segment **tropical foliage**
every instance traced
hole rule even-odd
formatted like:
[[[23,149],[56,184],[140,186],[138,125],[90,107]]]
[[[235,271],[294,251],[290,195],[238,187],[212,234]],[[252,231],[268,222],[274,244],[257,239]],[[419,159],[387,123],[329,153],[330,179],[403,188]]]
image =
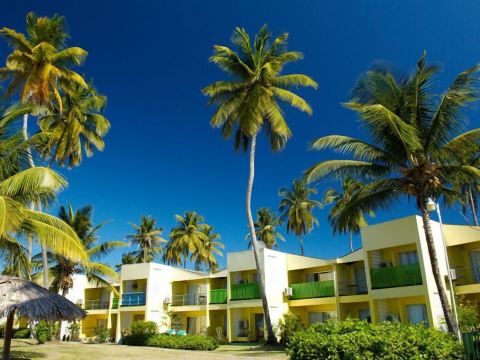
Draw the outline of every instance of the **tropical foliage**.
[[[247,150],[250,143],[249,174],[246,197],[247,218],[260,285],[267,332],[267,343],[276,342],[269,314],[268,301],[265,294],[264,271],[260,262],[251,206],[251,197],[254,175],[254,164],[257,134],[263,129],[267,135],[272,149],[276,151],[282,149],[292,134],[281,109],[280,103],[292,106],[308,114],[312,113],[311,106],[302,98],[291,90],[301,87],[317,87],[317,83],[308,76],[301,74],[282,74],[286,64],[300,60],[302,56],[301,52],[287,50],[288,33],[284,33],[273,39],[267,27],[263,25],[253,41],[244,28],[236,28],[231,38],[234,50],[226,46],[214,45],[214,53],[209,59],[226,73],[229,79],[218,81],[209,85],[201,91],[210,98],[208,103],[217,107],[210,122],[213,127],[221,128],[221,135],[228,140],[234,133],[234,148]]]
[[[294,233],[298,238],[302,255],[304,255],[304,251],[303,236],[309,233],[318,222],[317,218],[313,214],[313,209],[321,207],[321,203],[318,201],[310,198],[312,195],[317,193],[316,189],[307,185],[306,181],[302,180],[295,180],[291,189],[284,188],[280,190],[279,195],[281,199],[279,210],[281,214],[280,218],[282,222],[286,221],[287,229],[287,233]]]
[[[126,243],[119,241],[105,241],[100,244],[97,232],[105,223],[94,225],[92,220],[93,212],[93,207],[89,206],[85,206],[74,211],[70,204],[67,207],[61,206],[59,212],[59,217],[72,228],[80,239],[87,252],[88,260],[81,262],[76,262],[63,256],[49,252],[48,255],[49,263],[50,289],[58,293],[59,291],[65,296],[73,286],[73,274],[85,274],[88,280],[106,287],[113,289],[110,283],[118,277],[116,273],[111,267],[104,263],[98,262],[101,258],[119,247],[126,246]],[[33,257],[33,263],[40,271],[42,268],[41,253]]]
[[[136,232],[125,237],[130,241],[130,246],[136,246],[138,249],[132,252],[135,257],[137,262],[147,263],[152,261],[162,250],[161,244],[167,241],[161,237],[162,228],[157,227],[155,218],[149,216],[143,216],[141,219],[140,225],[130,223]]]
[[[258,240],[263,242],[266,248],[270,249],[278,247],[278,243],[277,240],[285,241],[284,236],[275,229],[280,225],[280,220],[277,215],[268,208],[260,208],[257,212],[257,218],[254,224]],[[248,247],[252,247],[251,234],[247,234],[246,239],[249,240]]]
[[[70,167],[79,165],[82,160],[82,143],[86,155],[90,158],[93,154],[94,148],[101,151],[105,146],[103,138],[110,128],[110,122],[101,114],[106,104],[106,97],[98,94],[90,83],[88,87],[84,87],[77,84],[73,84],[70,91],[65,93],[62,97],[63,111],[57,108],[53,111],[41,117],[39,123],[42,131],[50,136],[47,145],[43,150],[48,153],[47,156],[51,156],[51,161],[55,161],[61,165],[67,164]]]
[[[363,183],[356,180],[350,177],[344,177],[342,184],[342,188],[341,192],[334,188],[330,188],[325,191],[323,200],[323,204],[332,206],[329,213],[328,218],[334,234],[349,234],[349,241],[350,251],[354,252],[353,239],[352,235],[359,233],[361,228],[367,226],[367,223],[364,214],[361,210],[348,216],[342,216],[344,207],[347,206],[356,193],[362,190]],[[371,211],[370,216],[375,215]]]
[[[370,181],[357,192],[337,217],[337,221],[345,223],[359,212],[367,213],[380,209],[389,209],[403,196],[413,198],[422,216],[429,255],[447,326],[453,332],[456,326],[452,316],[439,267],[430,224],[430,217],[426,204],[429,198],[437,199],[442,196],[447,198],[458,195],[452,186],[460,182],[475,183],[480,175],[478,168],[463,164],[457,155],[477,150],[480,137],[480,129],[474,129],[461,133],[465,118],[463,114],[466,108],[478,100],[478,65],[470,68],[459,74],[444,93],[437,95],[432,92],[432,80],[440,67],[426,64],[424,54],[418,62],[415,72],[408,76],[397,77],[386,69],[375,68],[364,74],[354,91],[352,100],[343,105],[358,113],[362,126],[369,133],[370,141],[339,135],[331,135],[320,138],[314,144],[315,150],[330,149],[353,158],[347,159],[322,161],[308,169],[306,176],[310,183],[326,177],[351,177]]]

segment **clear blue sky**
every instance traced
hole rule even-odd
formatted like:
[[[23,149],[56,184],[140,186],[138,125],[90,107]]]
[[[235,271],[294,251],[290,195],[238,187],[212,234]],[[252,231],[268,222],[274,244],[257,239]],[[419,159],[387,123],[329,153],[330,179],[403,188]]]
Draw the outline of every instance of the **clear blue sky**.
[[[247,175],[247,159],[244,153],[234,153],[232,143],[224,141],[217,130],[209,127],[209,119],[212,113],[199,89],[224,76],[208,59],[214,44],[227,44],[235,26],[245,27],[251,34],[266,22],[275,34],[285,31],[290,32],[290,48],[304,52],[305,60],[287,67],[286,71],[310,74],[319,84],[319,89],[301,92],[315,109],[312,117],[290,110],[285,112],[294,134],[284,151],[272,155],[263,137],[258,150],[256,179],[253,197],[254,209],[263,206],[278,208],[278,188],[289,184],[313,163],[333,155],[307,151],[307,143],[320,136],[335,133],[358,135],[356,116],[339,105],[348,95],[358,76],[376,60],[383,59],[395,64],[399,70],[411,71],[423,50],[428,50],[428,60],[444,65],[444,71],[437,80],[440,89],[459,72],[480,61],[480,3],[476,1],[426,1],[414,0],[390,2],[380,1],[255,1],[251,0],[233,1],[113,1],[85,0],[80,1],[6,0],[0,14],[0,25],[24,31],[25,14],[32,10],[40,15],[60,14],[66,16],[71,35],[70,45],[81,46],[90,53],[82,70],[109,99],[106,114],[113,126],[106,139],[106,149],[73,170],[61,170],[71,185],[59,197],[59,203],[70,202],[76,207],[91,203],[95,208],[95,221],[112,220],[101,232],[102,239],[123,239],[131,230],[128,221],[138,222],[141,215],[150,214],[157,218],[166,236],[174,223],[173,215],[190,209],[199,212],[221,233],[227,251],[244,250],[246,228],[244,198]],[[320,226],[305,240],[306,254],[321,257],[341,256],[349,250],[346,237],[333,237],[326,219],[327,211],[319,211]],[[415,209],[405,202],[390,212],[379,212],[372,223],[415,213]],[[299,252],[295,237],[287,237],[287,242],[280,245],[282,251]],[[461,223],[462,219],[456,210],[445,213],[446,221]],[[108,256],[109,263],[117,264],[122,250]],[[8,50],[5,44],[0,44],[0,59],[4,58]],[[332,183],[319,184],[320,193]],[[478,114],[470,120],[478,124]]]

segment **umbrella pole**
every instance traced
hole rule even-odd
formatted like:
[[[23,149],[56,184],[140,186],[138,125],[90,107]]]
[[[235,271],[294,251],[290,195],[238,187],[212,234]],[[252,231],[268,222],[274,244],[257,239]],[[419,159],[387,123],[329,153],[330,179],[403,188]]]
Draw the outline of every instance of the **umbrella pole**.
[[[10,313],[7,318],[7,322],[6,325],[4,338],[3,353],[3,360],[9,360],[10,356],[11,338],[12,340],[13,331],[14,317],[15,313],[15,309],[10,312]]]

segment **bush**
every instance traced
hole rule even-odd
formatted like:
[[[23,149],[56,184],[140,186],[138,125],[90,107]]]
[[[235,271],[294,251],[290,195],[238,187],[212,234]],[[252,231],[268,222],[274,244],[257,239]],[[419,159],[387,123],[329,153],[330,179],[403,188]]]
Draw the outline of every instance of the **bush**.
[[[56,332],[56,328],[55,324],[48,324],[46,321],[42,320],[41,321],[37,323],[34,329],[34,333],[35,337],[40,344],[42,344],[46,342],[46,341],[50,341],[52,337]]]
[[[286,345],[293,334],[305,328],[305,326],[302,320],[298,315],[289,312],[284,315],[283,319],[279,322],[279,327],[281,339],[280,340],[281,344]]]
[[[157,335],[158,333],[158,328],[157,324],[153,321],[137,321],[132,324],[131,330],[131,334],[134,335],[142,335],[146,336]]]
[[[412,359],[449,360],[464,359],[462,345],[450,335],[439,330],[426,327],[422,325],[408,325],[389,323],[378,325],[371,325],[364,321],[352,320],[342,322],[329,322],[312,325],[306,329],[298,332],[293,335],[287,345],[287,351],[291,360],[305,360],[328,359],[345,360]]]
[[[25,339],[30,337],[30,329],[26,328],[20,328],[13,331],[13,338],[20,339]]]
[[[99,327],[95,329],[95,335],[97,336],[99,344],[100,343],[105,343],[110,338],[110,334],[109,330],[105,327]]]
[[[161,334],[163,335],[151,335],[146,337],[142,334],[133,334],[125,337],[125,345],[144,346],[148,346],[174,349],[195,350],[201,350],[208,351],[215,350],[218,346],[218,342],[216,338],[198,335],[192,335],[180,336]]]
[[[477,329],[480,322],[480,317],[478,305],[476,302],[460,297],[456,299],[458,307],[457,308],[458,313],[458,317],[460,328],[462,332],[469,332]]]

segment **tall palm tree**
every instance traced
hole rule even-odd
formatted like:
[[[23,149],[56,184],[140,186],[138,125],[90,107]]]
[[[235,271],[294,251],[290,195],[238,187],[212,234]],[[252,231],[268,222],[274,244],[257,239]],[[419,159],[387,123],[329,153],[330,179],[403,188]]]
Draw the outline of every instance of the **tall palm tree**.
[[[168,242],[160,236],[162,232],[162,228],[157,227],[155,218],[148,216],[142,216],[140,225],[130,223],[135,230],[135,233],[127,235],[126,238],[130,240],[131,245],[136,245],[139,249],[133,252],[138,262],[148,263],[153,261],[156,255],[160,253],[162,249],[160,244]]]
[[[189,254],[195,258],[195,257],[202,247],[208,240],[208,236],[204,231],[203,217],[194,211],[185,211],[184,215],[175,215],[175,219],[179,224],[170,231],[170,239],[164,253],[163,260],[168,263],[174,265],[179,264],[183,261],[183,266],[186,267],[186,262],[189,256]]]
[[[97,262],[103,257],[118,247],[127,246],[127,243],[119,241],[107,241],[100,243],[97,231],[106,224],[104,222],[94,226],[92,219],[93,213],[93,207],[88,205],[80,208],[74,211],[71,205],[66,206],[61,206],[59,212],[59,217],[72,228],[80,239],[87,251],[88,261],[77,262],[63,256],[48,252],[49,262],[49,274],[51,279],[50,290],[57,292],[61,292],[64,297],[73,286],[73,274],[85,274],[88,280],[112,289],[110,280],[119,278],[115,270],[105,263]],[[33,262],[36,266],[38,270],[42,270],[41,253],[33,257]]]
[[[206,238],[202,242],[200,247],[192,254],[190,259],[195,265],[195,270],[200,270],[204,264],[209,272],[215,272],[218,267],[218,263],[215,255],[223,256],[221,249],[224,249],[224,244],[220,240],[220,234],[213,232],[213,226],[206,224],[202,224],[201,231],[205,234]]]
[[[342,191],[340,192],[334,188],[330,188],[325,191],[323,202],[326,205],[333,205],[329,213],[328,218],[334,234],[340,233],[349,235],[349,242],[350,252],[354,252],[353,243],[353,235],[359,233],[361,228],[367,226],[367,223],[364,214],[360,209],[357,213],[352,213],[347,216],[343,216],[342,211],[349,203],[358,191],[361,191],[363,185],[364,184],[350,177],[344,177],[342,184]],[[368,215],[373,216],[372,212]]]
[[[75,83],[86,86],[82,76],[70,69],[74,66],[82,64],[87,55],[86,51],[78,47],[65,47],[65,42],[68,36],[65,30],[65,23],[64,18],[56,15],[51,18],[45,17],[38,17],[31,11],[26,18],[26,35],[5,27],[0,30],[0,36],[4,38],[13,50],[7,57],[5,67],[0,68],[0,79],[9,79],[7,94],[19,93],[21,103],[29,103],[51,107],[52,103],[56,102],[60,112],[62,112],[61,89]],[[44,263],[44,286],[48,284],[47,263],[47,248],[42,248]],[[23,115],[23,138],[28,141],[28,112]],[[27,240],[27,257],[31,258],[32,242],[30,236]],[[30,151],[28,158],[30,167],[36,166]],[[31,210],[35,204],[30,204]]]
[[[116,265],[115,264],[115,269],[117,272],[121,271],[122,265],[135,264],[137,263],[137,260],[135,254],[131,252],[127,252],[122,254],[121,263]]]
[[[276,229],[280,224],[280,220],[277,215],[268,208],[260,208],[257,212],[257,218],[254,224],[257,236],[257,240],[262,241],[265,245],[266,248],[270,249],[278,247],[278,240],[285,241],[283,235],[279,233]],[[247,234],[246,239],[249,239],[248,247],[252,247],[251,234]]]
[[[308,76],[301,74],[282,75],[283,68],[288,63],[302,59],[302,53],[287,50],[288,33],[284,33],[273,40],[267,26],[263,26],[255,37],[253,44],[247,32],[242,28],[236,28],[231,38],[234,50],[225,46],[215,45],[210,61],[218,65],[220,69],[227,73],[228,80],[218,81],[204,88],[203,93],[211,98],[208,103],[217,107],[211,121],[212,127],[220,127],[223,138],[230,138],[234,131],[234,149],[242,147],[246,151],[250,144],[249,171],[246,195],[246,212],[249,228],[252,238],[253,251],[259,278],[268,343],[276,342],[270,317],[268,302],[265,292],[264,271],[260,258],[251,207],[251,198],[254,176],[255,154],[257,135],[264,128],[274,152],[282,149],[290,137],[291,133],[280,106],[280,102],[294,107],[309,114],[313,113],[311,107],[304,99],[292,92],[292,88],[305,87],[317,88],[317,83]]]
[[[63,94],[62,98],[63,112],[59,111],[58,107],[40,118],[39,123],[42,131],[50,135],[46,150],[50,154],[51,162],[56,161],[62,166],[66,164],[70,167],[77,166],[82,162],[82,142],[86,156],[91,157],[95,148],[101,152],[104,148],[105,144],[103,139],[110,127],[110,122],[101,114],[106,104],[106,97],[98,94],[90,83],[87,88],[77,84],[73,84],[70,91]]]
[[[287,221],[287,233],[293,232],[298,238],[300,245],[301,255],[304,255],[304,247],[302,237],[309,233],[318,222],[317,218],[314,216],[313,211],[316,207],[321,207],[321,202],[309,198],[310,196],[317,193],[316,189],[308,186],[304,180],[294,180],[292,189],[283,188],[278,192],[281,199],[279,210],[281,212],[280,219],[282,222]]]
[[[365,73],[354,91],[354,99],[343,105],[359,114],[362,127],[369,133],[371,142],[346,136],[332,135],[320,138],[313,145],[314,150],[329,149],[349,155],[354,159],[331,160],[323,161],[307,170],[307,181],[312,182],[328,176],[363,178],[370,179],[369,183],[356,193],[343,210],[339,220],[343,222],[347,218],[361,211],[365,213],[379,209],[389,209],[404,195],[414,199],[422,217],[428,251],[433,273],[449,332],[456,332],[456,328],[439,268],[427,204],[428,198],[438,199],[453,192],[451,185],[459,181],[467,183],[476,182],[480,173],[476,167],[461,164],[455,155],[477,147],[480,136],[480,128],[461,133],[463,122],[462,110],[479,99],[477,90],[479,66],[475,66],[459,74],[444,93],[437,95],[431,92],[432,78],[439,70],[438,66],[426,65],[425,53],[417,63],[416,69],[411,75],[397,78],[387,70],[377,68]]]

